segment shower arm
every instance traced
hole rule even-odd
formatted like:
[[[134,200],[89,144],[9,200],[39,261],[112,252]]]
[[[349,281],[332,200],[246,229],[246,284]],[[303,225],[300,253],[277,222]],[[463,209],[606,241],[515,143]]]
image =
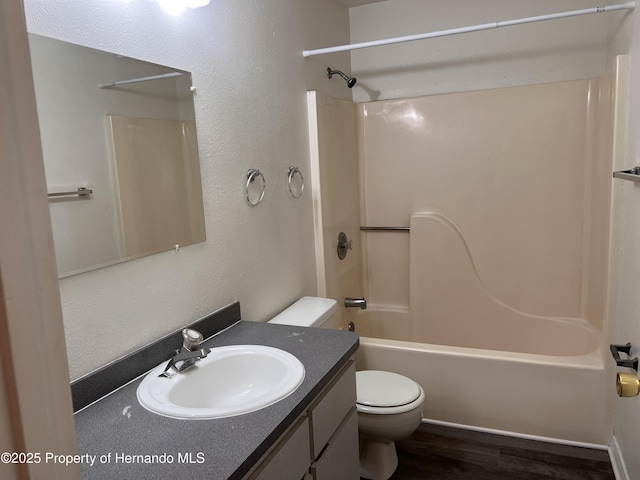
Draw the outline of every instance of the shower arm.
[[[343,72],[339,70],[334,70],[330,68],[332,67],[328,67],[326,71],[327,72],[327,76],[330,80],[334,74],[337,74],[341,76],[346,82],[348,87],[351,88],[357,83],[357,79],[354,77],[350,77]]]

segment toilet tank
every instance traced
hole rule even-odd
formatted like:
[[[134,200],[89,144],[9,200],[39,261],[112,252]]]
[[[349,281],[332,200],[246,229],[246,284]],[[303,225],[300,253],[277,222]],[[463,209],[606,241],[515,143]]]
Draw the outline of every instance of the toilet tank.
[[[330,328],[338,328],[337,321],[337,313],[338,309],[336,300],[327,298],[311,297],[306,296],[301,298],[289,307],[269,321],[270,323],[309,327]]]

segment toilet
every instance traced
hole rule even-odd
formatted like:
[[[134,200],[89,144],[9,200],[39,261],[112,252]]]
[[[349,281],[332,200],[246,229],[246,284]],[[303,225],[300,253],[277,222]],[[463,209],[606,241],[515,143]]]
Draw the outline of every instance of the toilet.
[[[358,424],[360,443],[360,477],[372,480],[388,480],[398,465],[395,442],[408,437],[419,427],[422,419],[422,407],[425,395],[421,386],[409,378],[395,373],[376,370],[366,370],[356,372]],[[322,328],[337,328],[337,302],[332,299],[313,297],[303,297],[268,322],[269,323]]]
[[[375,480],[388,480],[396,469],[398,464],[395,442],[409,437],[419,426],[422,420],[422,406],[424,402],[425,394],[421,386],[409,378],[392,372],[373,370],[356,371],[358,423],[360,442],[360,474],[363,478]]]

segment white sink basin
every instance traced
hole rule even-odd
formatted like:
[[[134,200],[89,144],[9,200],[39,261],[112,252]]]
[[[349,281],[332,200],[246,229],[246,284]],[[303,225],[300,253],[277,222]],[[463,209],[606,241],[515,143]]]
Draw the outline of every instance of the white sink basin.
[[[143,380],[137,390],[138,400],[143,407],[155,413],[169,417],[183,419],[215,419],[248,413],[268,406],[288,396],[302,383],[305,373],[304,366],[296,357],[282,350],[270,347],[257,345],[239,345],[213,348],[207,357],[198,361],[194,366],[169,378],[157,376],[165,370],[166,362],[153,369]]]

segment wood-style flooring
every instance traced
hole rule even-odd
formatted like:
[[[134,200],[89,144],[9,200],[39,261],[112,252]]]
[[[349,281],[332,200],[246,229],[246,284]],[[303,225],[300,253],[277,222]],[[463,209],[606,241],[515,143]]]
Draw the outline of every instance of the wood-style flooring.
[[[607,451],[587,449],[451,428],[428,424],[423,424],[410,438],[397,443],[399,465],[391,480],[561,480],[615,480]]]

